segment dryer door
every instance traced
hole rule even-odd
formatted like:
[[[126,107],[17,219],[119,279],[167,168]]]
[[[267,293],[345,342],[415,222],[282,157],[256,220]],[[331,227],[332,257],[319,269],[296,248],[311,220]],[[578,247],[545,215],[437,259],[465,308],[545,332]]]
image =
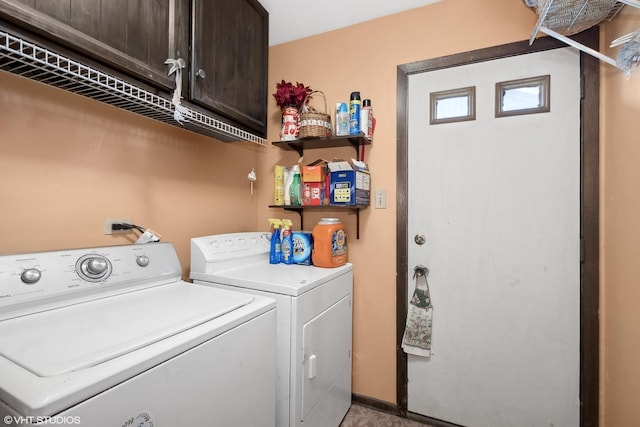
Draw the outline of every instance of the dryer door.
[[[352,315],[351,304],[351,295],[347,295],[308,322],[303,327],[303,342],[304,354],[302,394],[302,422],[307,418],[323,399],[329,401],[342,400],[346,391],[350,399],[350,387],[344,388],[345,382],[350,386],[351,366]]]

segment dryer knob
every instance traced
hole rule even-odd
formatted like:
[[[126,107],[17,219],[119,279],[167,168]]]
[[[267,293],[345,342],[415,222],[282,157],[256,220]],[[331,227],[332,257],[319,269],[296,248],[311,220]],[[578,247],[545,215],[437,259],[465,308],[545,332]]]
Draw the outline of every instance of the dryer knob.
[[[27,284],[28,285],[34,284],[40,280],[41,276],[41,271],[35,268],[28,268],[30,269],[26,269],[21,273],[20,277],[23,283]]]

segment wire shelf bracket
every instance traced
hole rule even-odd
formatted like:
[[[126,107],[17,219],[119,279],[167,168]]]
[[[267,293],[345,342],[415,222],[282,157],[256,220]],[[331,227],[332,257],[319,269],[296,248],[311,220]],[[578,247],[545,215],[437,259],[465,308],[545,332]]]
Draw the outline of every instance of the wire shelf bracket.
[[[172,125],[210,136],[225,141],[248,141],[264,147],[268,146],[268,140],[185,106],[187,121],[182,125],[174,119],[175,108],[170,100],[118,78],[47,49],[0,30],[0,69],[52,86],[59,88]]]
[[[614,59],[596,50],[590,48],[570,38],[544,26],[545,25],[538,25],[534,30],[529,41],[531,46],[534,42],[537,32],[539,31],[548,35],[598,59],[625,72],[627,78],[630,78],[631,73],[630,69],[623,66]],[[618,3],[640,9],[640,0],[617,0]],[[610,19],[614,17],[620,9],[617,8]],[[540,21],[540,24],[544,21],[544,15]],[[554,1],[552,0],[547,4],[550,4]]]

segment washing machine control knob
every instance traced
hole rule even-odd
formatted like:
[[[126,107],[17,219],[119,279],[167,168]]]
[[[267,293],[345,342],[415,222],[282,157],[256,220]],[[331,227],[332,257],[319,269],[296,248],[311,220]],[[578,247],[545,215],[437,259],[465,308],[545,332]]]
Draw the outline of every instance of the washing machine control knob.
[[[107,268],[107,261],[102,257],[93,257],[87,259],[83,262],[83,266],[88,274],[94,276],[98,276],[102,275],[106,272]]]
[[[34,284],[40,280],[41,276],[41,271],[35,268],[28,268],[30,269],[26,269],[21,273],[20,277],[23,283],[27,284],[28,285]]]
[[[111,264],[107,258],[103,256],[95,254],[90,255],[85,255],[78,260],[76,264],[76,270],[81,277],[85,280],[95,282],[102,281],[109,277],[112,269]]]
[[[150,260],[148,256],[144,255],[140,255],[136,257],[136,263],[141,267],[145,267],[149,265]]]

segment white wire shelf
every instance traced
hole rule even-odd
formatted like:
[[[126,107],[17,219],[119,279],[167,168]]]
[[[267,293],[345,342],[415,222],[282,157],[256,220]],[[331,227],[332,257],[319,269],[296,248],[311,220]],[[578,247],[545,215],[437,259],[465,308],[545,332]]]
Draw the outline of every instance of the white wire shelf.
[[[188,119],[184,125],[177,122],[174,118],[174,105],[167,99],[108,74],[0,30],[0,69],[109,104],[162,122],[227,141],[248,141],[263,146],[268,146],[267,140],[185,106]]]

